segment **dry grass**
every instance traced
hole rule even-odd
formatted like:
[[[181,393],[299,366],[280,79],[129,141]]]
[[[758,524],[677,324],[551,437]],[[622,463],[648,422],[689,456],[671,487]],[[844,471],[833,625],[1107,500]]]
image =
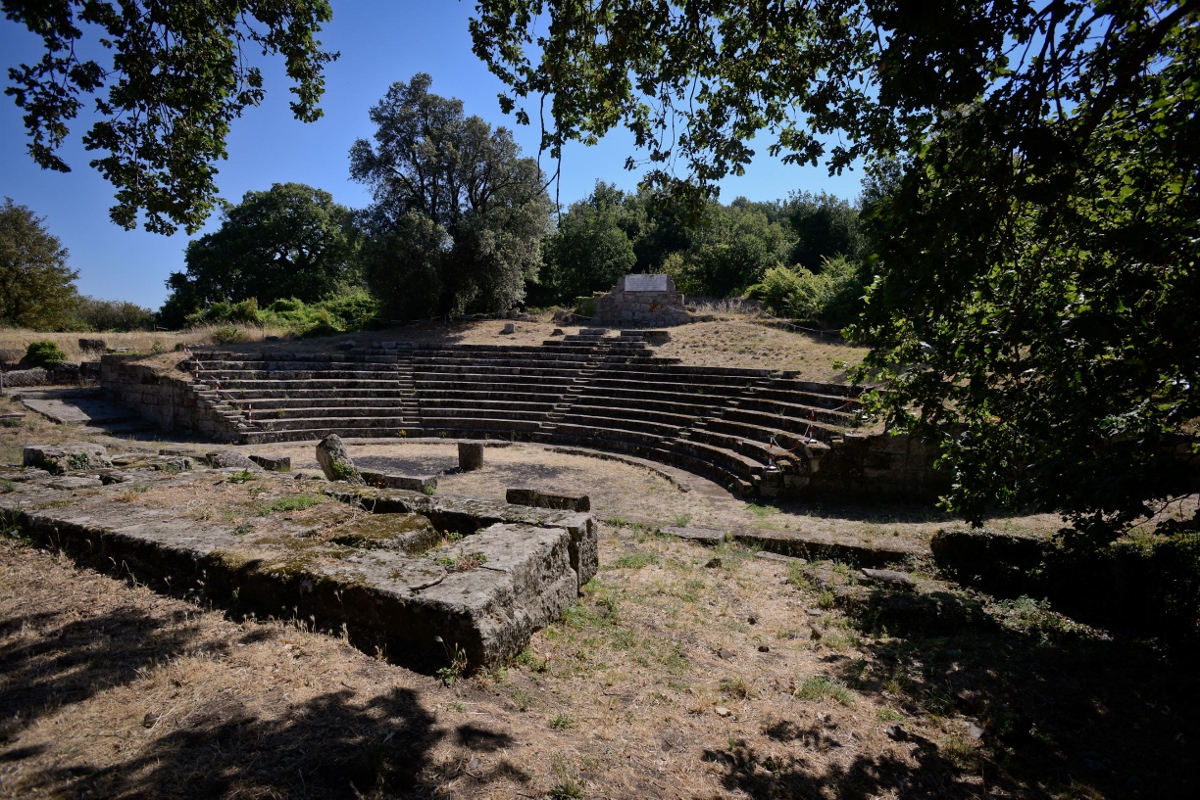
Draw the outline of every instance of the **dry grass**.
[[[133,354],[153,354],[174,351],[178,343],[193,346],[215,343],[217,331],[236,329],[246,342],[260,342],[268,336],[286,336],[287,332],[282,329],[244,325],[209,325],[183,331],[138,332],[118,333],[42,332],[0,327],[0,352],[5,353],[5,360],[16,361],[22,356],[30,343],[37,341],[54,341],[66,354],[69,361],[94,360],[97,354],[83,352],[78,345],[80,338],[103,339],[111,350]]]
[[[0,541],[0,797],[817,797],[1118,797],[1131,781],[1164,798],[1187,785],[1186,751],[1195,732],[1195,678],[1139,649],[1088,636],[1049,641],[1022,628],[898,636],[824,606],[822,591],[794,566],[763,560],[736,546],[711,550],[633,529],[604,525],[600,542],[602,571],[562,621],[537,634],[513,665],[446,683],[405,670],[352,648],[338,632],[315,633],[305,621],[229,617],[203,603],[159,595],[136,582],[78,569],[63,555]],[[987,731],[979,742],[967,735],[970,724]],[[960,595],[939,603],[973,603]]]
[[[805,380],[844,381],[846,368],[860,362],[867,351],[830,338],[785,330],[763,323],[754,313],[734,309],[711,322],[700,322],[668,329],[670,341],[653,349],[656,355],[682,359],[685,363],[708,366],[758,368],[797,371]],[[378,341],[402,341],[434,345],[477,344],[536,346],[554,338],[553,331],[560,328],[565,334],[577,334],[581,328],[552,322],[547,312],[529,322],[516,322],[514,334],[501,334],[505,320],[489,320],[454,323],[422,323],[381,331],[344,334],[336,337],[287,341],[283,346],[290,350],[313,351],[329,348],[332,344],[349,340],[362,344]],[[212,328],[181,334],[161,334],[162,350],[172,350],[176,341],[185,341],[190,345],[212,343]],[[233,350],[258,351],[262,346],[262,338],[271,332],[249,328],[247,343],[222,345]],[[153,342],[142,341],[135,345],[126,345],[132,352],[153,353]],[[155,359],[166,364],[170,357]],[[76,335],[54,334],[60,338]]]
[[[561,621],[540,632],[513,665],[447,682],[399,668],[380,653],[359,652],[340,631],[317,632],[306,619],[260,619],[147,588],[121,567],[106,575],[77,565],[63,554],[34,548],[8,532],[0,536],[0,797],[391,797],[1078,798],[1187,796],[1194,788],[1200,697],[1194,663],[1072,623],[1029,600],[1001,603],[942,584],[918,562],[919,594],[901,596],[896,615],[845,603],[822,576],[854,581],[846,566],[771,562],[735,545],[710,550],[655,534],[664,524],[802,530],[860,538],[895,537],[921,542],[947,520],[926,510],[746,505],[695,480],[689,493],[649,469],[517,445],[487,449],[483,471],[442,476],[439,491],[500,499],[508,485],[590,494],[601,525],[600,573]],[[245,527],[245,543],[269,548],[282,531],[329,526],[356,512],[332,502],[262,514],[312,485],[269,480],[128,491],[117,501],[177,509],[181,520],[218,518]],[[755,367],[808,353],[812,377],[830,373],[805,339],[736,319],[725,324],[720,346],[701,349],[706,323],[673,329],[671,347]],[[375,443],[350,447],[364,466],[425,474],[454,466],[457,450],[447,443]],[[19,463],[22,442],[83,439],[79,428],[53,426],[30,412],[20,428],[0,428],[0,462]],[[431,341],[509,341],[495,321],[451,328],[405,328],[371,336],[429,335]],[[991,528],[1039,534],[1058,526],[1052,516],[989,520]],[[311,444],[255,447],[258,452],[291,455],[296,470],[314,470]],[[548,339],[552,322],[518,323],[519,341]],[[11,397],[0,397],[0,411],[23,410]]]

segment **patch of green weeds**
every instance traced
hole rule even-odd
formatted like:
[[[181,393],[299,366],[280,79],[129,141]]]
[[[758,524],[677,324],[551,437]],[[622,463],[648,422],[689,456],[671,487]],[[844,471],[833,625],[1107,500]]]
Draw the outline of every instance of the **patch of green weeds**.
[[[510,699],[517,708],[521,711],[526,711],[535,705],[536,701],[534,697],[523,689],[518,688],[514,688],[510,694]]]
[[[890,708],[882,708],[877,711],[876,717],[878,721],[882,723],[895,722],[900,722],[906,719],[905,714]]]
[[[719,681],[718,686],[719,691],[728,697],[738,699],[748,699],[753,697],[754,693],[750,684],[741,676],[723,678]]]
[[[831,591],[827,590],[823,590],[818,595],[816,602],[818,607],[825,610],[829,610],[833,608],[835,604],[835,599]]]
[[[88,453],[81,452],[70,454],[67,459],[67,466],[72,471],[80,471],[88,469],[91,465],[91,459]]]
[[[583,787],[577,782],[573,780],[566,780],[557,784],[547,791],[546,800],[582,800],[586,797]]]
[[[576,721],[570,714],[560,713],[550,723],[551,728],[558,730],[566,730],[573,727],[576,723]]]
[[[687,514],[681,514],[676,517],[674,521],[676,527],[686,527],[689,523],[691,519],[691,516]]]
[[[68,506],[70,502],[66,500],[52,500],[36,505],[35,510],[44,510]]]
[[[544,673],[549,669],[548,660],[544,657],[539,655],[530,649],[526,649],[516,656],[514,663],[531,670],[536,673]]]
[[[250,470],[244,469],[230,473],[224,482],[234,484],[243,484],[255,480],[257,476]]]
[[[978,766],[980,759],[979,751],[973,741],[963,733],[954,733],[944,738],[937,751],[960,768],[964,770],[974,771]]]
[[[333,474],[334,480],[343,481],[350,481],[355,479],[358,475],[357,471],[352,465],[340,460],[335,460],[330,463],[330,470]]]
[[[844,706],[854,706],[854,698],[850,689],[843,684],[822,675],[818,675],[807,678],[796,691],[795,696],[801,699],[816,701],[833,700]]]
[[[0,493],[10,493],[16,490],[15,484],[10,481],[6,480],[0,480]]]
[[[13,542],[19,546],[24,547],[32,545],[32,540],[15,520],[7,514],[0,514],[0,538],[6,539]]]
[[[641,551],[631,553],[627,553],[620,556],[613,562],[613,569],[639,569],[658,562],[658,557],[656,553]]]
[[[1087,630],[1087,628],[1051,610],[1049,601],[1045,599],[1039,600],[1024,595],[1014,599],[996,601],[990,609],[997,620],[1006,628],[1019,632],[1038,635],[1044,639],[1064,635],[1076,634]]]
[[[24,426],[25,422],[24,420],[16,418],[7,418],[0,421],[0,426],[7,428],[16,428]]]
[[[614,516],[604,520],[606,524],[617,528],[627,527],[629,524],[626,520],[618,516]]]
[[[450,687],[463,676],[469,663],[465,653],[456,642],[451,650],[445,647],[445,643],[439,636],[436,640],[443,644],[449,661],[449,665],[439,668],[435,673],[445,686]]]
[[[798,590],[807,591],[811,590],[813,586],[804,570],[804,565],[792,561],[788,566],[788,570],[786,579],[789,584]]]
[[[485,554],[475,552],[467,553],[463,552],[453,556],[442,556],[435,559],[436,562],[444,567],[450,572],[464,572],[476,569],[487,563],[489,559]]]
[[[257,512],[258,516],[267,516],[276,512],[291,512],[305,510],[324,502],[325,497],[306,493],[291,495],[279,498],[259,508]]]
[[[746,505],[746,510],[755,516],[760,518],[779,513],[779,509],[772,506],[766,506],[751,502]]]

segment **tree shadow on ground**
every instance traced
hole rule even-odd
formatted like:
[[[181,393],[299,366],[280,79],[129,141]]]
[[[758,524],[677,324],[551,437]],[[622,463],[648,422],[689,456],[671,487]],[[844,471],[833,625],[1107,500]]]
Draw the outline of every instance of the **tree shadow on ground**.
[[[1196,745],[1200,732],[1200,685],[1193,651],[1168,650],[1159,643],[1119,638],[1077,624],[1031,598],[994,602],[983,596],[942,591],[914,593],[857,587],[837,599],[854,629],[870,637],[860,647],[865,657],[831,661],[831,676],[857,691],[889,699],[904,717],[941,718],[960,768],[984,777],[989,785],[1009,783],[1021,787],[1018,796],[1050,796],[1065,792],[1091,797],[1169,797],[1190,795],[1200,774]],[[923,763],[937,764],[937,756],[926,753]]]
[[[207,798],[220,796],[293,797],[432,796],[421,775],[430,765],[429,750],[444,734],[434,730],[434,715],[422,706],[418,692],[398,688],[356,701],[350,690],[329,691],[305,702],[279,708],[269,719],[257,716],[234,694],[220,694],[179,718],[147,719],[146,726],[169,725],[174,729],[144,743],[135,738],[142,730],[108,733],[115,747],[129,746],[130,758],[107,759],[106,765],[68,764],[59,758],[47,758],[44,745],[2,746],[17,741],[22,729],[68,705],[83,702],[108,689],[135,681],[148,662],[165,662],[198,648],[219,657],[228,642],[206,639],[186,622],[187,611],[156,620],[127,607],[83,620],[69,620],[48,612],[19,621],[38,628],[37,636],[15,636],[0,652],[0,669],[6,677],[0,690],[0,764],[12,767],[26,759],[37,759],[38,768],[22,771],[19,791],[71,785],[73,797]],[[459,733],[465,746],[488,750],[506,746],[505,734],[482,729]],[[19,622],[9,619],[1,623],[10,633]]]
[[[0,647],[0,673],[6,677],[0,685],[0,742],[8,738],[41,716],[53,713],[63,705],[83,701],[105,689],[134,680],[140,667],[196,645],[197,633],[186,625],[186,612],[179,611],[169,618],[155,618],[135,608],[122,608],[104,615],[81,620],[70,619],[58,612],[45,612],[0,621],[0,635],[12,633],[25,626],[39,630],[37,637],[12,636],[10,642]],[[221,643],[208,643],[219,650]]]
[[[979,796],[980,783],[931,741],[918,737],[912,739],[912,756],[918,766],[889,755],[859,755],[848,764],[826,763],[823,754],[843,746],[838,740],[821,730],[819,723],[808,728],[783,731],[768,729],[765,733],[783,741],[800,741],[809,755],[779,757],[758,752],[739,741],[726,751],[704,750],[703,759],[724,767],[722,783],[726,790],[742,792],[754,798],[821,800],[833,796],[843,800],[866,800],[884,795],[899,798],[945,798],[949,800]]]

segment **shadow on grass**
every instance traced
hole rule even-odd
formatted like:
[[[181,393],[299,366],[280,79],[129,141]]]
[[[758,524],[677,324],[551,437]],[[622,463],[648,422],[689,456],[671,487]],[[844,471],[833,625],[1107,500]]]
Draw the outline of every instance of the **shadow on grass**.
[[[110,731],[115,747],[128,746],[131,755],[105,766],[65,765],[38,744],[4,748],[5,743],[16,744],[22,729],[68,705],[83,702],[113,687],[132,683],[147,663],[167,661],[200,647],[219,655],[225,642],[205,640],[186,620],[186,612],[157,620],[130,608],[124,608],[80,621],[48,612],[23,621],[37,628],[37,635],[11,636],[0,652],[0,671],[5,677],[0,690],[0,763],[13,768],[26,759],[37,759],[38,768],[23,771],[17,791],[33,793],[36,788],[72,786],[71,796],[110,797],[299,797],[424,796],[433,793],[421,780],[430,763],[429,750],[443,735],[433,729],[434,718],[413,690],[395,689],[353,704],[349,690],[332,691],[291,707],[274,719],[257,718],[236,695],[221,693],[180,720],[162,720],[178,728],[143,744]],[[502,746],[502,735],[480,730],[470,736]],[[11,634],[16,620],[4,619],[0,626]],[[149,727],[159,723],[147,717]]]
[[[1200,777],[1200,686],[1194,652],[1168,652],[1154,643],[1112,637],[1080,625],[1029,598],[995,602],[983,596],[948,592],[911,593],[856,587],[837,601],[855,629],[869,636],[860,648],[865,657],[835,662],[834,676],[856,691],[885,698],[907,717],[939,718],[960,743],[958,756],[966,755],[989,785],[1011,783],[1019,796],[1146,797],[1189,797]],[[917,745],[922,764],[942,772],[936,751]],[[978,744],[960,733],[975,724]],[[867,773],[847,777],[868,787]]]

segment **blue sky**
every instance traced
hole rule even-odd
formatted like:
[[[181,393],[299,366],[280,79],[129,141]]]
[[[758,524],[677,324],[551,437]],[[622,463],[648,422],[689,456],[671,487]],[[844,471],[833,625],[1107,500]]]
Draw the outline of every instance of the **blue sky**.
[[[308,125],[291,117],[282,60],[264,63],[267,93],[264,104],[235,121],[228,143],[229,158],[218,165],[217,183],[222,197],[237,202],[245,192],[268,189],[272,183],[294,181],[325,189],[341,204],[360,208],[371,201],[364,187],[349,179],[348,153],[354,141],[374,134],[367,112],[395,81],[406,81],[420,71],[433,75],[432,92],[463,100],[466,112],[510,128],[530,156],[536,152],[537,131],[519,126],[499,111],[496,95],[504,89],[473,54],[467,25],[474,3],[451,0],[333,0],[334,19],[319,36],[327,49],[341,51],[340,59],[328,67],[323,119]],[[0,194],[32,209],[70,251],[69,265],[80,272],[77,285],[81,293],[109,300],[126,300],[156,309],[166,297],[164,282],[171,272],[185,270],[184,249],[189,237],[182,231],[171,237],[121,229],[108,220],[114,189],[87,164],[91,155],[83,149],[79,138],[92,123],[82,114],[61,154],[74,170],[67,175],[39,169],[28,156],[21,114],[9,97],[0,97]],[[764,154],[769,141],[762,139],[755,148],[761,153],[744,176],[722,183],[722,200],[728,202],[741,195],[757,200],[783,199],[793,190],[826,191],[852,200],[860,191],[861,172],[829,178],[824,167],[808,168],[784,165]],[[623,169],[632,141],[618,130],[594,147],[572,146],[565,151],[558,196],[564,205],[588,195],[598,178],[632,190],[641,175]],[[12,22],[0,19],[0,64],[2,68],[40,58],[40,40]],[[197,236],[216,228],[220,220],[215,215]]]

